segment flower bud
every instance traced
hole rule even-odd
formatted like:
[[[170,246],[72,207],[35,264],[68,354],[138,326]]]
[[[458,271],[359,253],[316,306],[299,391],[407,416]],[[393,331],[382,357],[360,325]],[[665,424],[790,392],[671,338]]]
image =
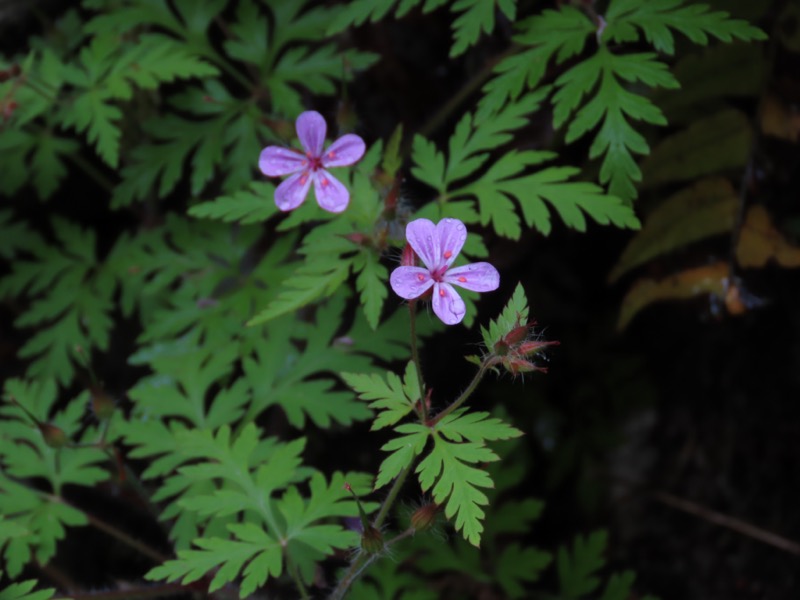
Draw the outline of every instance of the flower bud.
[[[539,352],[543,349],[549,346],[560,345],[560,341],[543,341],[528,341],[519,345],[518,352],[522,355],[527,356],[531,356]]]
[[[38,427],[43,437],[45,442],[49,447],[58,449],[64,447],[69,441],[67,434],[60,428],[54,425],[47,423],[39,423]]]
[[[416,266],[417,262],[417,258],[416,254],[410,244],[406,243],[401,256],[400,266]]]
[[[364,551],[370,554],[378,554],[383,550],[384,546],[383,536],[378,529],[370,525],[369,524],[362,534],[361,542],[361,546]]]
[[[431,503],[422,506],[413,513],[410,520],[411,527],[417,532],[421,532],[430,528],[435,522],[441,506],[435,503]]]
[[[98,420],[104,421],[111,418],[115,410],[115,402],[111,396],[100,386],[93,386],[90,388],[91,400],[91,407],[93,412]]]
[[[507,357],[503,359],[502,364],[507,370],[515,375],[523,373],[534,372],[534,371],[547,372],[547,368],[537,366],[536,364],[522,358],[516,357]]]

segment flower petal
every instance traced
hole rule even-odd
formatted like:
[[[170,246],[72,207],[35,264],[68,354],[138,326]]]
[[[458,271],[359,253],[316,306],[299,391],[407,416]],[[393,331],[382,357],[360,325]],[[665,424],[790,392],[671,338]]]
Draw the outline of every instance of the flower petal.
[[[347,208],[349,201],[349,192],[345,186],[337,179],[324,169],[320,169],[313,178],[316,198],[320,207],[329,212],[335,213],[339,213],[343,211]]]
[[[467,237],[467,231],[463,222],[457,219],[451,218],[445,218],[440,220],[436,227],[439,241],[439,255],[442,261],[439,266],[450,266],[462,249]]]
[[[319,157],[321,153],[326,134],[326,123],[321,114],[315,111],[307,111],[300,114],[296,121],[296,126],[297,134],[305,151],[313,157]]]
[[[448,283],[456,285],[472,291],[480,292],[484,292],[496,290],[499,286],[499,273],[495,267],[486,262],[479,262],[465,265],[448,270],[444,275],[443,280]]]
[[[434,313],[447,325],[453,325],[459,323],[463,319],[466,310],[465,305],[461,297],[453,287],[447,283],[434,283],[433,297],[432,301]]]
[[[365,143],[360,136],[353,134],[347,134],[334,141],[321,158],[321,162],[324,167],[335,167],[351,165],[360,160],[364,154],[366,148]]]
[[[439,239],[436,226],[428,219],[421,218],[408,223],[406,229],[406,238],[413,249],[428,269],[432,271],[438,269],[440,257],[439,250]]]
[[[311,177],[307,171],[303,171],[295,174],[283,181],[277,188],[274,196],[276,204],[281,211],[291,211],[298,207],[306,198],[311,182]]]
[[[395,293],[401,297],[408,300],[417,298],[426,292],[433,284],[432,278],[428,270],[419,267],[399,266],[390,274],[390,284]]]
[[[275,146],[268,146],[262,150],[259,159],[259,169],[266,175],[271,177],[287,175],[295,173],[303,169],[308,165],[308,161],[307,157],[298,151],[286,148]]]

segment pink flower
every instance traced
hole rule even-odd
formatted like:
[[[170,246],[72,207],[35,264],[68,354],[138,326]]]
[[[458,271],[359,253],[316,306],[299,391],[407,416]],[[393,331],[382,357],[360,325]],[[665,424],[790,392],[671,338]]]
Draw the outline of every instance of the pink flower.
[[[408,243],[423,262],[424,267],[408,266],[397,267],[390,276],[391,288],[400,296],[408,300],[418,298],[433,287],[432,300],[434,313],[447,325],[460,323],[465,314],[465,304],[453,285],[477,292],[493,291],[499,287],[499,273],[491,264],[484,262],[474,263],[454,268],[450,268],[466,241],[467,233],[464,223],[457,219],[444,218],[436,226],[429,219],[418,219],[409,223],[406,229]]]
[[[296,130],[304,151],[268,145],[260,154],[259,163],[260,170],[269,177],[291,175],[277,187],[274,195],[276,204],[281,211],[290,211],[298,207],[305,199],[312,182],[318,203],[324,210],[334,213],[344,212],[349,202],[349,192],[341,182],[328,172],[327,168],[351,165],[360,160],[365,151],[365,142],[356,134],[347,134],[334,141],[323,153],[322,149],[326,134],[326,123],[321,114],[315,111],[305,111],[296,119]]]

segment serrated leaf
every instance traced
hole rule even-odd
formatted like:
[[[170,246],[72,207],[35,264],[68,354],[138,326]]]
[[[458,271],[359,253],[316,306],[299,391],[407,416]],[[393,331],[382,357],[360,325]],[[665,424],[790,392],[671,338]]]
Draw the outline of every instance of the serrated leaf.
[[[438,420],[436,426],[436,431],[455,443],[464,440],[481,442],[486,441],[505,440],[521,436],[523,432],[505,423],[497,418],[490,417],[488,412],[469,412],[465,409],[461,408]]]
[[[494,69],[495,76],[483,87],[484,96],[479,103],[478,113],[482,118],[497,112],[510,100],[514,101],[526,91],[536,89],[544,77],[549,63],[554,58],[558,65],[571,57],[581,53],[588,38],[595,30],[595,26],[583,12],[567,4],[562,4],[559,10],[546,9],[540,14],[521,21],[516,26],[519,33],[513,40],[522,46],[523,50],[500,61]]]
[[[386,380],[378,374],[365,374],[343,373],[342,378],[358,394],[360,399],[370,401],[370,408],[380,411],[373,423],[371,429],[376,430],[397,423],[414,409],[415,404],[420,400],[420,392],[416,369],[414,362],[408,362],[403,382],[398,376],[391,372],[386,372]]]
[[[473,442],[454,443],[446,441],[443,437],[435,435],[433,450],[421,461],[416,470],[423,492],[431,490],[434,501],[445,507],[445,516],[449,519],[455,517],[454,527],[474,546],[479,546],[483,528],[482,521],[485,514],[481,506],[488,504],[488,497],[478,488],[490,488],[494,486],[488,472],[470,465],[477,463],[484,463],[498,460],[497,455],[481,443]]]
[[[0,590],[0,600],[49,600],[55,593],[55,588],[47,588],[38,590],[34,589],[37,585],[39,581],[31,579],[23,581],[11,583]]]
[[[490,322],[487,328],[481,328],[482,335],[485,346],[488,349],[493,350],[498,342],[507,334],[515,328],[528,323],[529,317],[529,310],[528,303],[524,289],[521,283],[518,283],[511,297],[498,317]]]
[[[381,464],[375,484],[376,490],[392,481],[403,469],[407,468],[422,451],[430,434],[430,429],[423,425],[415,424],[399,425],[395,430],[402,435],[386,443],[381,449],[392,453]]]
[[[580,598],[595,591],[600,585],[600,580],[595,574],[605,563],[603,556],[607,542],[607,533],[601,530],[593,533],[587,537],[576,535],[571,553],[566,547],[559,548],[557,559],[557,568],[561,595],[570,600]]]
[[[197,218],[215,219],[227,222],[240,222],[244,224],[258,223],[266,221],[278,212],[273,198],[275,189],[274,184],[263,182],[252,182],[246,190],[240,190],[228,196],[221,196],[212,201],[207,201],[193,206],[189,209],[188,214]]]
[[[643,32],[647,41],[659,51],[672,55],[675,49],[673,36],[670,30],[678,31],[697,44],[708,45],[708,36],[712,36],[722,41],[729,42],[734,38],[742,40],[766,40],[764,32],[743,20],[730,18],[729,13],[722,11],[710,11],[707,4],[693,3],[683,6],[686,0],[652,0],[643,4],[635,0],[612,0],[604,15],[606,26],[602,34],[603,38],[620,42],[636,41],[639,37],[638,30]]]
[[[365,249],[360,252],[353,261],[353,269],[356,274],[356,288],[360,295],[361,302],[367,322],[373,329],[377,329],[384,302],[388,295],[388,271],[385,266],[380,263],[380,257],[376,252]]]

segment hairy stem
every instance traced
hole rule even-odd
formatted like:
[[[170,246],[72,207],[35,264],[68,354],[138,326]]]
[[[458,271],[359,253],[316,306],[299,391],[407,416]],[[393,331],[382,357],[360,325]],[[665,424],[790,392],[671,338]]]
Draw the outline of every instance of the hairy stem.
[[[427,409],[425,401],[425,387],[421,367],[421,363],[419,358],[416,327],[416,302],[412,301],[408,303],[410,319],[410,333],[412,360],[416,369],[420,394],[419,403],[420,401],[420,416],[423,423],[427,422]]]
[[[409,464],[400,474],[395,480],[374,521],[373,526],[379,529],[382,525],[387,517],[390,510],[396,499],[398,494],[411,470],[415,461],[412,460]]]
[[[484,360],[481,364],[478,370],[466,389],[461,394],[458,398],[434,418],[431,425],[435,425],[439,421],[461,406],[473,393],[484,376],[488,368],[487,364]]]

